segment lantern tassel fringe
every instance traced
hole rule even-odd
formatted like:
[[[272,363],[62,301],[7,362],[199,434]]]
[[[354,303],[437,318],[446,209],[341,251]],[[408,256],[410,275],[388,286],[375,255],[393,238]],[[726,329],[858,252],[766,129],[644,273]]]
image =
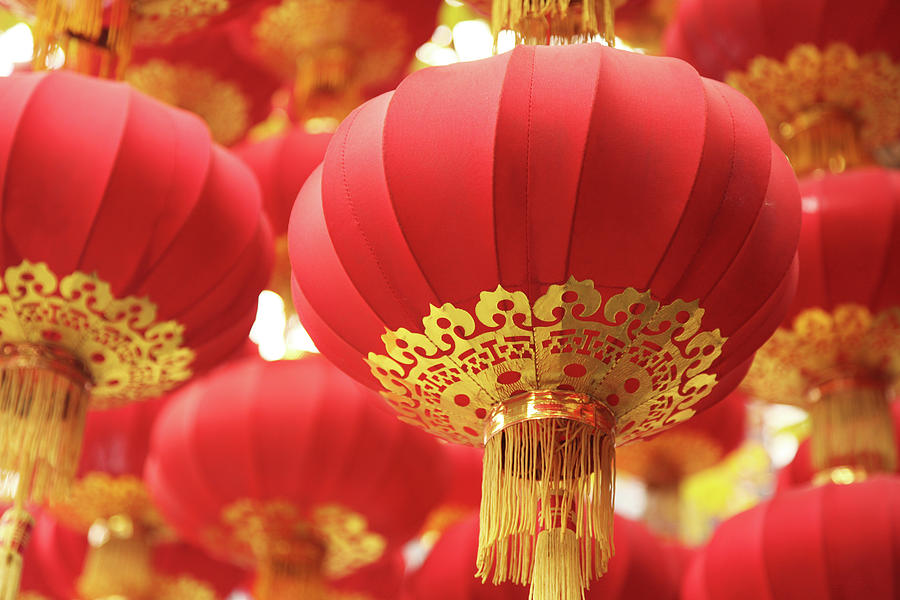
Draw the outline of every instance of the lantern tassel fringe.
[[[583,600],[584,580],[578,555],[578,542],[575,532],[565,527],[560,527],[542,531],[538,534],[535,553],[534,572],[529,596],[529,600],[553,599],[566,600]]]
[[[320,565],[312,565],[296,564],[290,561],[271,560],[262,562],[259,567],[253,589],[253,597],[262,600],[280,600],[290,598],[295,598],[309,600],[325,600],[330,597],[321,572]]]
[[[34,523],[32,517],[22,508],[14,507],[7,510],[0,520],[0,572],[0,600],[17,600],[23,567],[23,558],[24,550],[29,540]]]
[[[85,386],[66,375],[42,366],[20,366],[4,365],[0,370],[0,470],[19,475],[15,485],[15,497],[32,502],[41,502],[51,495],[64,493],[74,476],[79,459],[82,438],[90,395]]]
[[[850,116],[838,110],[818,107],[802,113],[789,123],[783,123],[779,126],[777,139],[798,175],[809,174],[818,170],[834,173],[839,173],[849,169],[874,163],[873,156],[860,139],[858,125],[854,123]]]
[[[516,423],[489,438],[485,446],[477,577],[498,584],[507,580],[522,585],[541,580],[532,593],[532,600],[566,600],[579,597],[590,581],[602,576],[613,553],[612,537],[614,449],[612,434],[589,424],[561,418],[547,418]],[[543,596],[548,585],[555,589],[548,579],[564,573],[566,590],[563,595]],[[572,536],[546,533],[566,527]]]
[[[494,0],[492,11],[492,28],[495,42],[501,30],[509,29],[515,31],[517,43],[536,44],[565,43],[583,43],[591,41],[600,34],[609,46],[615,45],[613,0],[585,0],[576,3],[571,0]]]
[[[151,564],[151,546],[139,528],[125,535],[111,532],[108,540],[98,546],[90,545],[81,576],[77,583],[79,595],[86,599],[115,597],[136,598],[145,598],[152,589],[154,581],[153,570]]]
[[[882,386],[861,384],[838,386],[822,394],[818,400],[812,403],[810,414],[812,429],[810,445],[813,465],[816,472],[825,473],[839,467],[846,467],[856,472],[870,474],[882,472],[894,472],[897,467],[897,452],[893,422],[887,393]]]

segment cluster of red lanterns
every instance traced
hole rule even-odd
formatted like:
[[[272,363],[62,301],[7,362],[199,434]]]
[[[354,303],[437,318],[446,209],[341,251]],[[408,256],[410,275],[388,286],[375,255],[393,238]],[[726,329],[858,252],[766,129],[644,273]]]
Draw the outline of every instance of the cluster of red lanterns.
[[[895,387],[900,378],[900,173],[880,164],[900,140],[900,6],[891,0],[782,0],[471,0],[471,9],[490,18],[494,41],[509,30],[518,44],[510,53],[408,73],[417,48],[437,34],[440,0],[0,0],[0,5],[34,21],[34,72],[0,78],[0,498],[0,600],[224,600],[241,591],[259,600],[481,600],[889,598],[895,597],[900,509]],[[809,412],[810,439],[781,474],[773,497],[719,524],[703,547],[683,543],[682,486],[758,435],[754,413],[762,403],[789,404]],[[644,524],[614,513],[617,470],[644,482]],[[266,298],[278,295],[286,310],[276,316],[281,355],[257,351]],[[306,332],[317,351],[286,351],[291,335]],[[65,69],[45,73],[55,53],[65,55]]]

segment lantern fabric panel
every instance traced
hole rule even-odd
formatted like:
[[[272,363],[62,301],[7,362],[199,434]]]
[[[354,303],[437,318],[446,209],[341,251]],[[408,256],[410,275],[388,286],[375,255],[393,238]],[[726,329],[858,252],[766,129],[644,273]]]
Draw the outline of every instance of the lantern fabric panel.
[[[896,477],[880,477],[851,485],[833,485],[788,491],[723,523],[692,566],[682,591],[684,600],[751,599],[765,598],[775,600],[799,597],[834,600],[866,597],[884,600],[895,597],[897,586],[897,570],[898,494],[900,482]]]

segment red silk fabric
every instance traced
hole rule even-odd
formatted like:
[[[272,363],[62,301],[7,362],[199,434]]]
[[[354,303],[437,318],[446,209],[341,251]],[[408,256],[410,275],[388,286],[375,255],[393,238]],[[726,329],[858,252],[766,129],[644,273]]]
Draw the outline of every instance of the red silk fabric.
[[[227,599],[234,590],[240,587],[247,577],[247,572],[228,564],[213,559],[198,548],[182,542],[170,542],[157,544],[153,549],[152,560],[153,569],[157,577],[186,577],[197,581],[208,586],[214,590],[217,598]]]
[[[677,549],[666,547],[641,524],[616,516],[614,521],[616,554],[610,561],[608,571],[601,579],[591,582],[591,588],[585,592],[585,600],[677,600],[682,562]],[[528,600],[529,588],[509,583],[500,585],[484,584],[474,576],[478,533],[478,515],[474,514],[449,529],[439,540],[420,569],[407,580],[404,600]]]
[[[290,502],[303,517],[318,505],[337,504],[365,517],[369,531],[383,536],[390,551],[412,538],[443,494],[447,471],[436,440],[378,409],[379,397],[343,375],[322,357],[315,355],[295,361],[266,362],[249,358],[229,365],[177,393],[156,422],[145,472],[146,486],[159,509],[178,533],[218,557],[223,549],[209,546],[207,534],[223,527],[220,517],[225,508],[243,499]],[[248,556],[224,556],[229,560],[247,563],[253,560]]]
[[[68,600],[79,597],[76,587],[88,549],[87,539],[85,535],[70,529],[61,524],[48,512],[33,506],[30,510],[34,516],[35,523],[31,539],[25,550],[21,587],[21,592],[34,592],[56,600]]]
[[[900,173],[888,169],[867,168],[853,170],[842,174],[808,178],[801,181],[800,188],[803,201],[803,218],[798,252],[801,266],[797,292],[788,315],[788,323],[800,312],[811,307],[819,307],[829,312],[839,305],[849,303],[860,304],[875,312],[900,305]]]
[[[482,291],[498,287],[526,292],[533,302],[550,285],[570,278],[591,279],[602,295],[614,294],[629,286],[650,291],[662,301],[697,299],[704,310],[703,329],[718,329],[729,338],[712,370],[721,378],[715,392],[695,407],[701,409],[728,393],[727,374],[745,364],[782,319],[796,282],[795,247],[800,218],[796,182],[784,155],[771,143],[764,121],[747,99],[725,85],[701,78],[684,62],[643,56],[591,43],[565,47],[522,47],[490,59],[415,72],[396,89],[365,104],[344,121],[331,142],[322,167],[313,173],[300,193],[292,215],[289,244],[295,281],[294,299],[299,315],[320,350],[356,379],[376,385],[361,357],[385,348],[380,339],[386,328],[418,330],[429,306],[449,302],[470,312]]]
[[[893,0],[861,0],[851,3],[840,0],[680,0],[677,13],[666,34],[665,47],[666,54],[687,60],[704,76],[723,79],[730,70],[743,71],[754,57],[762,56],[780,60],[797,45],[807,43],[823,48],[833,42],[844,42],[860,53],[883,51],[896,60],[900,57],[900,4]]]
[[[261,211],[258,187],[251,172],[236,158],[212,143],[204,124],[190,114],[167,107],[126,86],[63,72],[53,72],[0,78],[0,207],[0,271],[26,260],[45,263],[60,278],[76,270],[95,275],[110,284],[114,295],[146,297],[157,306],[157,320],[175,319],[184,326],[184,344],[195,351],[194,372],[204,371],[234,351],[245,339],[256,313],[257,296],[268,279],[272,249],[270,228]]]
[[[879,476],[864,482],[843,486],[836,485],[788,491],[721,524],[706,547],[699,552],[686,577],[681,600],[790,600],[798,598],[809,600],[890,600],[900,593],[900,478]]]
[[[307,178],[323,160],[327,146],[331,138],[331,134],[309,134],[301,127],[296,127],[281,135],[258,142],[243,144],[234,149],[235,154],[240,158],[252,169],[262,187],[263,207],[269,219],[276,237],[286,234],[292,208],[299,192]]]

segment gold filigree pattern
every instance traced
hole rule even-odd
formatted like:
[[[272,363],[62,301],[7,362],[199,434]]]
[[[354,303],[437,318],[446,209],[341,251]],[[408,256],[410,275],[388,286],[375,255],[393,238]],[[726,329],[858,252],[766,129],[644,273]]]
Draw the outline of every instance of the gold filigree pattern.
[[[97,519],[108,519],[116,515],[127,515],[144,526],[153,528],[164,526],[164,521],[151,502],[142,479],[130,475],[114,476],[101,472],[91,472],[73,482],[68,492],[63,498],[51,498],[51,509],[57,519],[69,526],[80,531],[87,531]]]
[[[578,281],[571,277],[564,285],[552,285],[532,306],[523,291],[510,292],[502,288],[482,293],[472,312],[447,304],[435,308],[423,319],[423,332],[387,331],[382,338],[387,355],[368,354],[367,362],[384,389],[382,394],[404,420],[452,442],[480,445],[486,420],[493,407],[518,393],[538,389],[575,391],[606,405],[616,419],[616,441],[620,444],[667,428],[692,416],[694,404],[711,392],[717,377],[708,372],[726,340],[718,330],[708,331],[700,328],[704,310],[695,302],[676,300],[664,306],[648,293],[629,289],[604,299],[590,280]]]
[[[77,271],[60,279],[43,263],[26,262],[6,268],[0,290],[0,344],[46,344],[65,348],[77,358],[90,375],[93,383],[91,406],[100,409],[113,407],[125,400],[159,395],[190,378],[194,351],[182,345],[183,326],[175,321],[157,322],[155,305],[147,299],[130,297],[118,299],[113,296],[109,284],[94,276]]]
[[[227,506],[221,514],[221,528],[210,531],[208,535],[209,542],[224,549],[232,556],[256,560],[271,559],[282,561],[296,560],[300,562],[311,559],[309,547],[324,546],[323,572],[328,579],[337,579],[379,559],[384,553],[386,542],[383,537],[369,530],[365,517],[340,505],[328,504],[316,506],[307,514],[302,514],[292,503],[285,501],[262,502],[244,499]]]
[[[171,105],[186,109],[200,116],[207,124],[215,141],[225,146],[240,141],[249,126],[249,101],[238,86],[233,82],[219,78],[211,71],[187,64],[174,64],[158,59],[152,59],[143,64],[130,67],[126,72],[125,80],[137,89]]]
[[[871,154],[875,149],[900,138],[900,105],[895,101],[900,95],[900,64],[894,63],[886,53],[857,54],[854,49],[844,43],[833,43],[822,49],[810,44],[798,45],[789,52],[783,62],[762,55],[751,61],[745,72],[730,72],[725,80],[751,99],[763,114],[773,136],[783,148],[790,148],[795,137],[801,137],[805,130],[813,131],[823,125],[829,130],[825,135],[846,137],[853,136]],[[836,115],[845,120],[852,131],[843,133],[834,121]],[[840,140],[841,144],[853,151],[851,140]],[[799,161],[788,152],[794,163]]]
[[[752,366],[742,385],[753,395],[764,400],[802,406],[815,399],[814,391],[827,382],[844,378],[857,378],[874,382],[883,382],[888,386],[900,380],[900,307],[893,307],[873,315],[867,307],[855,304],[843,304],[830,313],[820,308],[807,309],[795,317],[792,328],[780,327],[757,353]]]

